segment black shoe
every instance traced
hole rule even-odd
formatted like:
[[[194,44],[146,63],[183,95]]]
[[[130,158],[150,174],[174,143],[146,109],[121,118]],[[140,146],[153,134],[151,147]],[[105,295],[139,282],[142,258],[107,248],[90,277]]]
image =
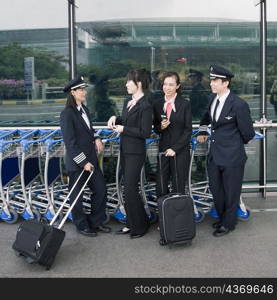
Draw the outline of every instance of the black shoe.
[[[110,233],[111,232],[111,228],[102,224],[102,225],[97,226],[95,229],[98,231],[105,233]]]
[[[139,238],[145,235],[145,233],[143,234],[130,234],[130,238],[132,239]]]
[[[228,228],[225,228],[223,225],[217,229],[213,232],[213,235],[216,237],[220,237],[225,235],[231,232],[232,230]]]
[[[132,239],[139,238],[145,235],[148,231],[148,228],[144,233],[140,234],[132,234],[131,232],[130,237]]]
[[[86,228],[82,230],[78,229],[77,228],[77,232],[83,235],[90,237],[95,237],[97,236],[97,232],[93,229]]]
[[[222,222],[220,221],[218,221],[214,223],[213,222],[212,226],[214,229],[218,229],[222,226]]]
[[[124,227],[119,230],[114,233],[117,234],[129,234],[130,233],[130,229],[126,230],[123,229],[128,227]]]

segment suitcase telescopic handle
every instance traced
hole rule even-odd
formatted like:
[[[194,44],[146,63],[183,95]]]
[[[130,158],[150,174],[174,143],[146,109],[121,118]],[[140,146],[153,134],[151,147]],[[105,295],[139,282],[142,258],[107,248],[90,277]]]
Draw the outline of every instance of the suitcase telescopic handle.
[[[88,182],[91,177],[93,173],[93,170],[92,170],[89,175],[81,189],[65,215],[61,221],[58,227],[58,229],[61,229],[63,226],[68,216],[71,212],[75,205],[78,200],[79,197],[83,191]],[[84,170],[83,169],[81,173],[79,176],[68,194],[56,213],[50,223],[50,226],[53,225],[57,218],[60,214],[67,201],[74,190],[79,181],[82,176],[84,172]]]
[[[161,159],[163,155],[165,155],[166,152],[159,152],[159,165],[160,173],[161,179],[160,177],[161,183],[162,192],[163,194],[165,193],[164,188],[163,176],[162,169],[162,164]],[[178,177],[176,156],[176,152],[174,156],[174,160],[175,170],[176,186],[177,191],[178,193]]]

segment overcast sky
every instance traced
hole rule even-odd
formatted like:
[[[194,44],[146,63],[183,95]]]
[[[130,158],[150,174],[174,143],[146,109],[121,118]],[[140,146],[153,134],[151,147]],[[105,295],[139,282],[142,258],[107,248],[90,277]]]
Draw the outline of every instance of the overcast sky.
[[[254,21],[259,21],[260,15],[260,8],[254,6],[254,0],[75,0],[79,7],[76,11],[77,21],[89,21],[113,19],[132,18],[162,18],[166,17],[173,18],[179,17],[190,18],[223,18]],[[42,28],[67,27],[67,0],[0,0],[0,30],[13,29]],[[267,15],[269,21],[277,21],[277,0],[267,0]]]

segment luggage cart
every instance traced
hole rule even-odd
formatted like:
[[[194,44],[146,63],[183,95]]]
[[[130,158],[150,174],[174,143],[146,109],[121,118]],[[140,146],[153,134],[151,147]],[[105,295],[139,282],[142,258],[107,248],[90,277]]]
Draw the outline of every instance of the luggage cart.
[[[107,189],[107,216],[112,216],[120,222],[126,222],[126,215],[125,210],[123,204],[121,184],[122,184],[121,180],[120,159],[120,134],[109,129],[105,129],[100,132],[100,136],[104,145],[104,151],[99,161],[103,171],[104,176],[109,174],[109,177],[114,176],[114,178],[110,178],[111,182],[106,183]]]
[[[147,155],[146,164],[144,168],[144,172],[142,174],[141,178],[141,182],[144,182],[144,184],[140,186],[143,186],[143,194],[145,194],[145,196],[150,207],[157,209],[156,192],[156,185],[157,163],[157,159],[159,152],[159,139],[157,135],[152,134],[151,138],[147,139],[146,143],[147,151],[146,150]]]
[[[64,156],[65,152],[63,140],[61,138],[61,132],[59,129],[54,131],[47,136],[35,142],[39,143],[42,163],[43,163],[44,167],[42,171],[43,176],[43,180],[41,185],[29,189],[29,194],[31,199],[32,206],[39,210],[41,216],[41,220],[48,223],[52,220],[55,214],[56,210],[54,198],[54,190],[59,189],[63,189],[67,188],[63,180],[62,171],[62,159]]]
[[[156,184],[155,182],[148,181],[145,174],[149,175],[153,169],[156,170],[155,165],[156,165],[155,160],[157,159],[159,151],[158,146],[159,139],[157,135],[152,131],[151,137],[146,140],[146,158],[147,156],[146,162],[141,171],[140,180],[140,188],[141,194],[146,212],[151,222],[154,223],[158,221],[158,208],[155,194]]]
[[[13,198],[9,198],[9,202],[10,206],[14,208],[20,214],[22,218],[27,219],[37,219],[39,220],[41,216],[39,210],[39,206],[33,205],[32,198],[34,190],[38,193],[43,190],[43,181],[41,159],[41,143],[51,136],[57,132],[50,130],[43,130],[37,129],[32,131],[29,135],[21,139],[19,144],[17,147],[17,154],[20,159],[20,183],[21,189],[17,191]]]
[[[191,142],[191,158],[189,170],[189,192],[194,202],[195,216],[196,222],[201,222],[205,218],[205,214],[218,219],[218,215],[214,206],[213,197],[210,191],[209,186],[207,170],[205,167],[205,174],[206,180],[197,182],[192,182],[192,177],[194,162],[195,157],[199,157],[198,156],[207,158],[207,155],[209,151],[209,140],[205,143],[198,143],[196,136],[197,131],[194,131]],[[244,203],[241,196],[240,201],[237,211],[237,216],[238,220],[245,221],[249,220],[251,214],[251,210]],[[247,153],[253,153],[253,149],[250,145],[246,145],[245,148]],[[261,139],[265,137],[261,134],[257,132],[253,139]]]
[[[20,159],[18,155],[17,149],[22,139],[27,138],[33,135],[33,130],[17,130],[5,131],[1,131],[0,144],[0,218],[5,222],[11,224],[17,222],[18,218],[18,214],[17,210],[10,205],[10,197],[20,192],[21,188],[19,184],[20,170]]]

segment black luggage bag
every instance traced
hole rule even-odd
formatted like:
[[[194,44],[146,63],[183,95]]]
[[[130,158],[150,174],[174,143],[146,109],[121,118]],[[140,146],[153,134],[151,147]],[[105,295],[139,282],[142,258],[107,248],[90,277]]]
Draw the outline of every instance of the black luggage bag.
[[[59,224],[58,228],[54,227],[54,223],[62,211],[63,208],[71,194],[81,177],[84,172],[83,170],[82,172],[69,193],[65,199],[57,212],[49,224],[43,223],[37,220],[32,219],[26,220],[19,226],[17,232],[15,241],[12,246],[17,256],[21,256],[25,257],[28,263],[37,263],[46,267],[46,271],[50,269],[60,248],[65,237],[65,232],[61,229],[66,220],[84,189],[93,172],[91,172],[79,193],[76,198]]]
[[[159,197],[158,199],[159,225],[160,237],[160,245],[173,244],[177,244],[182,243],[191,244],[191,242],[195,236],[196,232],[196,226],[194,218],[194,211],[193,200],[189,195],[185,195],[180,193],[172,193]],[[161,156],[164,153],[160,153],[159,158],[160,172],[162,177],[161,162]],[[177,180],[176,156],[174,157],[175,162],[176,178],[176,182]],[[163,183],[162,188],[163,190]]]
[[[18,256],[24,256],[27,262],[32,263],[37,263],[45,266],[48,271],[53,263],[56,255],[64,239],[65,235],[64,231],[53,226],[35,220],[29,219],[31,220],[25,220],[19,227],[17,231],[16,239],[12,247],[15,251]]]

